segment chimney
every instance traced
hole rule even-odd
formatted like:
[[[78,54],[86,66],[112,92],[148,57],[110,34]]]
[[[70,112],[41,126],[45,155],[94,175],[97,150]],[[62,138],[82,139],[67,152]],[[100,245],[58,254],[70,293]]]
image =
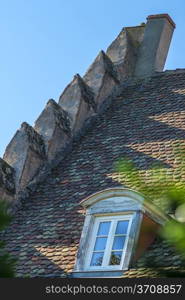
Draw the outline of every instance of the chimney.
[[[175,26],[175,24],[168,14],[159,14],[155,15],[151,15],[147,17],[147,22],[146,26],[143,40],[140,47],[136,64],[135,72],[135,76],[141,77],[150,76],[155,72],[159,72],[163,71],[171,40],[172,36]]]

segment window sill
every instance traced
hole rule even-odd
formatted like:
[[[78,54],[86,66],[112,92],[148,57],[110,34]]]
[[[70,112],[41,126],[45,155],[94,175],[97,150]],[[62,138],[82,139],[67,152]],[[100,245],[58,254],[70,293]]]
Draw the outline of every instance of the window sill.
[[[72,272],[71,277],[74,278],[99,278],[116,277],[121,277],[123,275],[124,271],[125,270],[113,270],[107,271],[104,270],[100,271],[86,271],[78,272],[80,271]]]

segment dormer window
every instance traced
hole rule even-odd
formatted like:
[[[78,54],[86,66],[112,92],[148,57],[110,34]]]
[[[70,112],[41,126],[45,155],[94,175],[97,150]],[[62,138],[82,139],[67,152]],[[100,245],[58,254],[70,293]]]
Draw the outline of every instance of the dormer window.
[[[153,232],[169,218],[152,204],[147,202],[141,194],[125,188],[112,188],[96,193],[82,201],[81,204],[86,210],[86,215],[81,237],[80,243],[73,275],[73,277],[118,277],[122,275],[124,271],[128,269],[131,263],[138,258],[155,237],[155,234],[151,233],[148,234],[146,228],[151,228]]]

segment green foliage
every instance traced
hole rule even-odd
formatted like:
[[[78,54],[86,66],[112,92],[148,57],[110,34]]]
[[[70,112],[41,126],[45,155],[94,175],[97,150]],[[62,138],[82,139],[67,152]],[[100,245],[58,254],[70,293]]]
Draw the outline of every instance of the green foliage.
[[[160,165],[152,166],[150,170],[147,170],[147,175],[150,180],[146,180],[146,173],[144,176],[141,171],[135,167],[135,165],[130,160],[126,159],[122,159],[116,162],[116,171],[120,173],[126,184],[127,184],[138,191],[142,193],[145,198],[145,201],[151,201],[160,200],[161,205],[166,208],[168,212],[173,212],[174,214],[177,210],[180,215],[183,222],[180,222],[171,218],[171,220],[165,224],[163,228],[159,231],[160,237],[164,239],[175,248],[178,253],[182,255],[180,256],[185,259],[185,183],[179,183],[178,180],[174,180],[172,173],[170,173],[168,168],[164,168]],[[185,160],[184,151],[178,150],[177,148],[173,150],[175,156],[181,163],[181,168],[185,166]]]
[[[0,201],[0,230],[2,230],[10,223],[11,219],[11,218],[7,212],[8,207],[5,201]]]
[[[175,220],[170,220],[172,221],[167,222],[163,229],[161,230],[161,234],[164,238],[170,242],[170,244],[174,245],[176,249],[180,252],[181,256],[185,259],[185,224],[183,223],[181,223]]]
[[[15,261],[9,254],[5,249],[5,243],[2,241],[0,241],[0,278],[10,277],[14,277],[14,271]],[[0,201],[0,231],[4,230],[11,220],[11,218],[7,212],[8,208],[6,202],[2,201]]]
[[[121,159],[115,163],[115,167],[116,171],[120,173],[124,179],[125,183],[134,188],[139,192],[143,194],[148,201],[154,201],[159,199],[162,204],[168,207],[167,211],[172,211],[180,205],[185,203],[185,185],[179,185],[177,181],[174,181],[172,174],[168,172],[168,168],[163,168],[160,164],[151,166],[151,167],[147,172],[147,177],[151,180],[146,180],[146,173],[144,176],[135,166],[130,160],[125,159]]]

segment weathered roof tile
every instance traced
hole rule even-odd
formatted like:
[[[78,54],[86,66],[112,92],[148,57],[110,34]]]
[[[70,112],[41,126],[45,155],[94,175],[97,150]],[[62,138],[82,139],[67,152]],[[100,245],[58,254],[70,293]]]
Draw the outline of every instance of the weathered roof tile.
[[[94,125],[80,141],[74,143],[74,147],[69,156],[54,169],[50,177],[40,184],[37,189],[18,211],[4,237],[7,242],[7,246],[11,254],[21,258],[17,265],[17,276],[22,276],[28,273],[32,276],[66,276],[72,271],[79,243],[84,220],[84,210],[79,204],[84,198],[98,191],[123,184],[131,187],[125,178],[115,171],[115,160],[126,156],[133,160],[139,168],[146,181],[150,182],[150,168],[152,163],[161,162],[178,183],[184,183],[185,171],[179,159],[175,159],[174,146],[185,148],[185,124],[184,120],[185,110],[185,72],[178,73],[173,72],[154,76],[150,81],[128,86],[124,88],[121,95],[116,98],[107,112],[101,115]],[[157,240],[145,253],[146,257],[158,257],[164,268],[179,267],[181,263],[180,257],[172,259],[173,251]],[[137,266],[123,274],[124,277],[154,277],[155,271],[147,267],[145,257],[141,257],[137,262]],[[30,262],[24,270],[24,263]]]

